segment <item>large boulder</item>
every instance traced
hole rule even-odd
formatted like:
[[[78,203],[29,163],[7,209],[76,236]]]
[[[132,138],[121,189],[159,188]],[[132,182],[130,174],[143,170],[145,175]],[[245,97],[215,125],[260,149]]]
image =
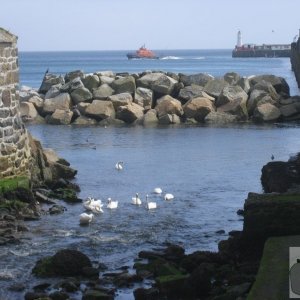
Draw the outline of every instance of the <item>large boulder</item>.
[[[67,93],[62,93],[57,96],[53,98],[47,99],[44,101],[43,108],[43,113],[46,114],[51,114],[57,109],[63,110],[67,110],[71,108],[71,99],[69,94]]]
[[[138,87],[136,90],[134,97],[134,103],[135,103],[141,106],[146,110],[150,109],[152,108],[153,94],[152,90],[146,88]]]
[[[230,84],[230,85],[234,85],[238,84],[238,83],[241,78],[239,74],[234,72],[229,72],[224,75],[224,80]]]
[[[239,100],[242,102],[246,102],[248,98],[248,96],[246,92],[239,86],[235,86],[229,85],[231,86],[226,86],[224,87],[216,101],[216,106],[218,107],[233,101]]]
[[[149,109],[145,115],[144,114],[143,120],[143,124],[146,125],[150,125],[157,124],[158,122],[157,113],[155,109],[150,109],[150,111]]]
[[[206,115],[215,110],[213,104],[209,99],[201,97],[197,97],[199,98],[194,98],[190,100],[185,104],[183,106],[184,113],[186,118],[193,118],[199,122],[203,122]]]
[[[40,115],[42,113],[43,109],[44,101],[41,97],[37,96],[35,96],[31,97],[28,101],[30,103],[32,103]]]
[[[67,249],[62,249],[64,250],[59,250],[54,256],[44,258],[38,261],[32,271],[32,273],[38,276],[74,276],[85,275],[85,268],[91,268],[92,264],[90,260],[86,255],[79,251]]]
[[[283,117],[285,118],[289,118],[294,116],[300,114],[300,98],[299,96],[295,96],[288,99],[286,99],[291,101],[286,101],[288,104],[280,106],[280,110]]]
[[[76,106],[76,107],[79,111],[81,115],[85,115],[86,108],[91,104],[86,102],[85,102],[81,102],[77,105]]]
[[[62,86],[61,85],[60,91],[64,93],[66,92],[71,93],[73,90],[81,88],[84,88],[84,86],[82,82],[80,77],[76,77]]]
[[[258,104],[264,97],[268,96],[267,92],[262,90],[256,90],[256,89],[251,91],[249,98],[247,102],[247,109],[250,116],[253,115],[254,110],[255,110],[258,105]]]
[[[32,103],[26,102],[21,102],[20,105],[20,112],[22,119],[29,120],[31,120],[35,119],[38,115],[38,113],[35,107]]]
[[[59,75],[49,74],[51,73],[46,73],[44,77],[41,85],[39,89],[39,93],[46,94],[49,89],[54,85],[60,84],[64,84],[65,82],[63,77]]]
[[[97,100],[106,100],[109,96],[113,95],[114,91],[107,83],[105,83],[100,86],[100,87],[93,89],[93,98]]]
[[[100,85],[100,80],[98,76],[94,74],[86,74],[82,79],[82,83],[83,83],[85,88],[86,88],[91,92]]]
[[[251,86],[250,88],[250,82],[248,78],[246,77],[241,77],[237,83],[237,85],[238,85],[248,94],[250,90]]]
[[[80,78],[80,79],[84,78],[84,72],[81,70],[76,70],[69,72],[65,75],[64,79],[65,77],[65,82],[69,82],[75,79],[76,78]]]
[[[69,110],[64,110],[56,109],[52,115],[47,118],[47,123],[57,125],[69,125],[71,122],[73,114],[73,112]]]
[[[195,74],[189,75],[181,74],[181,73],[179,74],[180,80],[184,85],[185,86],[190,86],[193,84],[198,85],[203,87],[210,81],[214,79],[214,77],[208,74],[202,73]]]
[[[217,112],[220,112],[229,114],[236,115],[239,121],[246,121],[248,118],[247,103],[247,99],[237,98],[217,108]]]
[[[287,191],[294,186],[299,186],[300,182],[300,157],[299,153],[295,156],[290,158],[288,162],[278,161],[270,162],[263,166],[262,171],[261,180],[263,188],[266,193],[283,193]]]
[[[207,94],[207,93],[203,91],[203,87],[198,85],[193,84],[190,86],[186,86],[180,90],[178,95],[179,101],[180,99],[183,104],[185,103],[191,99],[198,97],[203,97],[208,99],[212,101],[216,100],[215,99]]]
[[[112,77],[101,75],[103,76],[99,76],[99,77],[101,84],[106,84],[111,85],[114,80],[115,80],[114,77]]]
[[[252,90],[259,90],[264,91],[269,95],[276,101],[277,101],[281,98],[280,97],[271,83],[264,80],[261,81],[255,84],[252,88]]]
[[[91,100],[93,97],[92,93],[88,89],[84,87],[81,87],[76,89],[71,92],[71,98],[73,102],[75,105],[81,102],[83,102]]]
[[[183,109],[180,101],[168,95],[162,97],[157,100],[157,104],[155,107],[155,111],[156,109],[159,118],[164,115],[167,114],[174,114],[180,116],[184,115],[183,114]]]
[[[126,123],[132,123],[139,119],[143,119],[142,118],[144,114],[143,112],[144,110],[140,105],[133,103],[123,106],[119,106],[117,110],[116,117]]]
[[[236,122],[238,121],[238,117],[236,115],[232,115],[227,113],[221,112],[210,112],[209,115],[208,113],[204,119],[204,122],[209,124],[216,125],[222,125]]]
[[[45,95],[45,97],[43,98],[48,99],[53,98],[57,96],[61,93],[61,90],[60,90],[63,85],[61,84],[57,84],[50,87],[50,88]]]
[[[159,93],[157,94],[167,95],[171,94],[177,81],[174,79],[162,73],[151,73],[143,76],[137,80],[137,86],[151,89],[155,92]]]
[[[21,102],[25,101],[26,103],[31,97],[38,96],[36,97],[41,97],[41,93],[40,95],[36,90],[31,88],[31,87],[26,86],[22,86],[20,90],[19,91],[19,101]]]
[[[223,79],[215,78],[215,79],[208,81],[206,85],[204,87],[204,91],[209,95],[215,98],[218,98],[222,91],[224,87],[229,85],[230,84]]]
[[[122,94],[113,95],[108,97],[108,100],[111,101],[116,111],[119,108],[117,107],[123,106],[130,105],[133,101],[132,97],[130,93],[120,93]]]
[[[276,121],[281,117],[281,113],[279,109],[275,106],[269,103],[267,103],[265,104],[259,105],[254,111],[253,116],[253,120],[257,122],[265,122]]]
[[[99,76],[99,79],[102,75],[103,76],[114,78],[115,77],[115,73],[113,71],[109,70],[105,71],[101,71],[94,73]]]
[[[260,75],[258,76],[252,76],[249,78],[251,86],[253,86],[262,81],[265,81],[271,83],[274,88],[275,88],[276,92],[284,97],[288,97],[290,94],[290,90],[288,85],[285,79],[284,78],[273,75]]]
[[[86,116],[93,118],[97,120],[100,120],[108,118],[108,117],[115,118],[115,110],[113,105],[112,102],[108,101],[97,100],[93,100],[93,101],[90,105],[86,107],[85,112]]]
[[[159,116],[158,120],[159,124],[163,125],[176,124],[180,124],[181,122],[181,120],[179,116],[175,114],[165,114],[160,116]]]
[[[114,80],[111,84],[111,86],[114,90],[116,94],[127,93],[134,94],[136,89],[136,87],[135,80],[133,76],[125,76],[127,77],[122,77]]]

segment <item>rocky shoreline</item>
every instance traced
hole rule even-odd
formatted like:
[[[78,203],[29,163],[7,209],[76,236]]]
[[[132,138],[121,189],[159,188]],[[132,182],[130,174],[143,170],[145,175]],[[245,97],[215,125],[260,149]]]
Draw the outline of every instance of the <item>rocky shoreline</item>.
[[[64,76],[46,73],[38,91],[24,86],[20,92],[20,102],[21,116],[25,122],[61,125],[98,125],[102,126],[113,125],[142,125],[197,124],[224,124],[240,122],[249,122],[262,123],[267,122],[294,121],[300,119],[300,96],[290,96],[289,86],[284,78],[271,75],[266,75],[243,77],[236,73],[227,73],[222,77],[218,78],[202,73],[189,75],[158,71],[147,71],[139,74],[117,73],[110,71],[96,72],[92,74],[85,74],[79,70],[68,73]]]

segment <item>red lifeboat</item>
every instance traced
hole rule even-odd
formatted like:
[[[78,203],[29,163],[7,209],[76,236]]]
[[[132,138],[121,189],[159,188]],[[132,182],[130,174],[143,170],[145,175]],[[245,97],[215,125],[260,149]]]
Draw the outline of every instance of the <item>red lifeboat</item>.
[[[146,48],[145,45],[142,45],[137,51],[133,53],[127,53],[128,60],[129,59],[159,59],[159,57],[152,51]]]

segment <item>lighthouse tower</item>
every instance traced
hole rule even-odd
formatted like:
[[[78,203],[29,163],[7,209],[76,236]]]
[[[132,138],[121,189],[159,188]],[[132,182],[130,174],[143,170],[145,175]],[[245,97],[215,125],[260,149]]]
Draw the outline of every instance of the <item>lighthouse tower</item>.
[[[242,47],[242,36],[241,31],[238,31],[237,36],[237,45],[236,46],[237,48]]]

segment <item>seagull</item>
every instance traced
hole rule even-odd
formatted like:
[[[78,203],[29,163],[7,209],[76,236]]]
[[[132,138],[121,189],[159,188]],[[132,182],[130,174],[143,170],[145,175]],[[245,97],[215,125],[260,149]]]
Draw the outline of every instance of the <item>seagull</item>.
[[[148,210],[152,209],[156,209],[157,207],[157,206],[156,202],[149,202],[148,199],[148,195],[146,195],[146,207]]]
[[[109,197],[108,200],[107,208],[112,209],[114,209],[118,207],[118,201],[112,201],[111,197],[110,199]]]
[[[165,193],[164,199],[166,200],[170,200],[174,199],[174,195],[169,193],[167,193],[166,195]]]
[[[154,193],[157,194],[161,194],[162,193],[162,189],[158,187],[154,189]]]
[[[120,161],[116,163],[115,168],[118,170],[122,170],[123,168],[123,161]]]
[[[142,203],[141,198],[140,200],[139,196],[137,192],[135,197],[132,197],[132,204],[137,205],[141,205]]]
[[[93,220],[94,216],[91,212],[91,214],[83,213],[81,214],[80,215],[80,224],[83,225],[88,225]]]
[[[271,160],[274,160],[274,155],[272,153]]]

